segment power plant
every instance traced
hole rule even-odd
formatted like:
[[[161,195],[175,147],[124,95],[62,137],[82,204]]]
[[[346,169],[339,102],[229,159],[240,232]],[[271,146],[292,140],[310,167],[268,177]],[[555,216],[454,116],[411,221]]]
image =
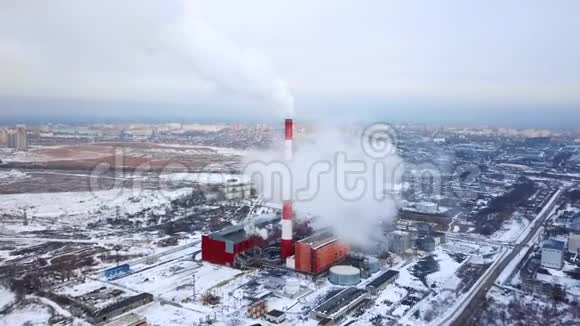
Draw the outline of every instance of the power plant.
[[[293,224],[293,202],[290,194],[283,194],[289,198],[283,198],[281,219],[274,217],[263,218],[253,221],[248,221],[240,225],[232,226],[202,237],[202,259],[209,262],[234,267],[236,258],[240,254],[250,251],[258,246],[262,246],[277,242],[276,236],[279,236],[280,248],[280,256],[284,261],[294,255]],[[293,141],[294,127],[292,119],[285,119],[284,124],[284,161],[291,162],[293,155]],[[264,230],[267,225],[272,226],[268,228],[268,233],[261,237],[259,235],[248,233],[246,229],[259,229]],[[275,225],[280,220],[281,233]]]
[[[202,260],[209,262],[232,267],[236,267],[235,262],[239,255],[255,249],[257,247],[266,245],[276,241],[275,237],[280,218],[276,216],[265,216],[249,222],[227,227],[219,231],[206,235],[202,235]],[[247,231],[252,230],[264,230],[265,233],[269,233],[264,237],[257,231],[253,233]]]
[[[307,274],[317,275],[325,272],[338,263],[345,260],[350,251],[350,246],[342,242],[329,230],[323,230],[314,234],[307,234],[305,238],[295,242],[293,201],[291,194],[283,194],[281,212],[281,217],[274,215],[250,219],[237,225],[227,227],[219,231],[202,236],[202,260],[213,263],[238,268],[246,266],[250,260],[258,260],[262,263],[268,263]],[[288,163],[292,161],[293,151],[294,124],[292,119],[284,119],[284,160]],[[271,245],[280,242],[278,259],[273,258],[271,254],[275,249]]]
[[[201,243],[201,257],[203,261],[238,269],[232,273],[239,273],[243,270],[265,276],[253,278],[245,283],[246,293],[244,299],[248,300],[246,318],[263,319],[273,324],[286,322],[288,309],[270,311],[268,298],[275,297],[292,300],[316,291],[315,284],[331,289],[305,317],[318,321],[320,325],[332,325],[345,319],[348,314],[360,309],[367,309],[383,290],[390,286],[398,279],[399,271],[394,269],[386,269],[387,264],[393,267],[392,262],[385,264],[391,254],[377,258],[361,252],[335,233],[332,228],[325,228],[314,231],[310,226],[315,220],[302,221],[297,219],[294,209],[292,193],[282,193],[281,204],[265,204],[264,198],[258,198],[257,203],[249,209],[249,213],[236,224],[202,236]],[[385,250],[399,256],[414,254],[411,249],[432,252],[439,241],[439,235],[429,223],[408,222],[405,227],[385,229]],[[291,164],[293,159],[293,147],[294,125],[292,119],[284,119],[284,133],[283,158],[286,163]],[[428,294],[405,289],[409,301],[418,300]],[[270,209],[267,213],[255,214],[257,205],[262,205]]]

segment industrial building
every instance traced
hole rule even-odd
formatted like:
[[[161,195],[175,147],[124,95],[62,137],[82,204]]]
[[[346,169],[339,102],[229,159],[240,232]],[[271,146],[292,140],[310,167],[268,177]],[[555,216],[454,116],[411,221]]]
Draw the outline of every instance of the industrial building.
[[[392,283],[396,280],[399,275],[399,271],[392,270],[388,270],[383,273],[376,278],[365,287],[369,294],[374,295],[378,295],[378,293],[384,289],[387,285]]]
[[[366,301],[368,301],[368,294],[365,290],[351,287],[340,292],[311,311],[310,318],[320,321],[327,320],[336,322],[341,319],[352,310],[362,305]]]
[[[153,295],[146,293],[142,293],[128,298],[126,298],[103,308],[95,312],[91,317],[91,321],[96,324],[99,325],[105,324],[116,317],[126,313],[146,304],[154,301]]]
[[[229,179],[222,183],[211,183],[203,186],[207,197],[215,196],[216,199],[225,200],[238,200],[245,199],[249,198],[252,194],[252,184],[247,182],[241,181],[237,179]]]
[[[580,215],[576,215],[572,220],[569,228],[571,231],[569,235],[568,242],[568,251],[574,254],[580,254]]]
[[[282,311],[274,309],[275,310],[272,310],[266,314],[265,315],[265,320],[273,324],[281,324],[285,322],[286,320],[286,313]]]
[[[105,325],[106,326],[147,326],[147,320],[145,317],[138,315],[134,313],[130,313],[119,318]]]
[[[128,264],[123,264],[105,270],[103,273],[105,277],[108,280],[113,280],[121,276],[123,276],[129,273],[130,273],[130,265]]]
[[[380,264],[378,259],[374,257],[370,257],[360,253],[351,253],[346,257],[345,264],[353,266],[359,269],[361,278],[367,279],[373,274],[379,271],[380,267]]]
[[[436,246],[436,243],[434,238],[430,236],[425,236],[427,237],[418,238],[416,241],[416,248],[423,251],[430,252],[434,251]]]
[[[344,259],[350,251],[350,246],[339,241],[335,235],[329,231],[323,231],[312,236],[296,242],[295,249],[295,270],[307,273],[318,274],[326,271],[332,266]]]
[[[212,263],[233,267],[235,264],[236,257],[240,254],[260,246],[265,245],[276,240],[272,238],[264,238],[259,230],[265,230],[270,236],[278,226],[281,219],[275,215],[268,215],[249,222],[232,226],[211,234],[202,236],[202,260]],[[248,233],[248,229],[254,229],[257,233]]]
[[[399,255],[403,255],[407,250],[411,249],[412,245],[411,240],[411,236],[409,232],[396,230],[389,234],[389,251],[390,251]]]
[[[568,251],[574,254],[580,254],[580,234],[576,233],[572,233],[569,235],[568,244]]]
[[[550,239],[544,241],[542,245],[541,262],[541,266],[543,267],[557,269],[561,269],[563,265],[563,258],[565,247],[565,242],[561,241]]]

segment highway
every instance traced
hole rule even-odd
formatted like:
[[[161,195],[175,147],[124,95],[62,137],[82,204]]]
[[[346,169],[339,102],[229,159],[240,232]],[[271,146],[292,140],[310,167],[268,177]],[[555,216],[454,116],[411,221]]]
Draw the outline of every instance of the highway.
[[[529,228],[524,229],[520,237],[516,242],[515,246],[509,252],[504,254],[489,268],[468,293],[457,309],[441,322],[441,325],[459,326],[470,325],[472,316],[485,301],[486,294],[493,285],[497,278],[525,247],[532,245],[538,231],[542,226],[555,206],[565,189],[560,189],[555,192],[550,200],[530,225]]]

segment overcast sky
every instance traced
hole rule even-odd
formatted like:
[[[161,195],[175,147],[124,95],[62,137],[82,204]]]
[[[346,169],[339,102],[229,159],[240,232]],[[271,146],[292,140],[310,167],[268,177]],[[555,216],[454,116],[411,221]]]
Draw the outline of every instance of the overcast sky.
[[[572,0],[498,0],[476,1],[300,0],[188,1],[187,7],[180,1],[54,0],[50,1],[0,0],[0,96],[15,98],[53,98],[89,101],[140,101],[152,106],[156,103],[196,103],[196,113],[205,114],[202,103],[222,114],[240,113],[241,109],[254,108],[252,112],[286,114],[295,100],[298,114],[302,112],[357,111],[357,98],[364,105],[373,102],[372,109],[387,113],[404,109],[396,105],[445,107],[451,113],[474,115],[466,110],[499,111],[535,110],[575,112],[580,108],[580,1]],[[19,114],[18,104],[0,109],[0,116]],[[42,113],[48,115],[50,110],[71,110],[47,105]]]

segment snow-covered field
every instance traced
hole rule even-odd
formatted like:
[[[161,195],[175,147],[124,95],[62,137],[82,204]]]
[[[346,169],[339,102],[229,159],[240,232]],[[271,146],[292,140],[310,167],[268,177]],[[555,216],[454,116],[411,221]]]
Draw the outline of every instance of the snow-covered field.
[[[184,181],[192,182],[202,184],[212,184],[225,183],[229,180],[236,180],[239,182],[247,182],[250,180],[245,176],[237,174],[223,173],[173,173],[169,174],[162,174],[159,176],[160,180],[170,183],[170,184],[175,182]]]
[[[9,314],[0,316],[0,326],[18,326],[22,325],[31,326],[40,326],[49,325],[49,321],[51,314],[49,308],[42,305],[32,304],[10,312]]]
[[[0,310],[4,309],[6,307],[14,302],[15,298],[14,294],[9,290],[5,288],[0,286]]]
[[[514,215],[510,220],[505,222],[502,226],[501,229],[494,233],[491,238],[494,240],[510,242],[517,240],[522,231],[526,228],[526,226],[530,223],[529,220],[518,214],[514,214]]]
[[[8,171],[4,170],[0,170],[0,185],[4,185],[8,184],[28,178],[29,176],[25,173],[21,171],[12,169]]]
[[[25,211],[31,224],[22,229],[20,225],[3,225],[4,230],[10,230],[14,231],[25,230],[29,231],[38,225],[49,227],[54,223],[47,223],[46,219],[56,219],[51,221],[74,226],[82,226],[94,221],[98,218],[112,217],[118,214],[133,214],[148,209],[156,210],[163,212],[170,201],[188,195],[191,191],[190,187],[174,190],[150,190],[120,188],[110,190],[87,192],[71,192],[0,195],[0,211],[20,215]]]
[[[40,162],[61,161],[65,160],[69,161],[97,159],[112,155],[113,152],[109,150],[107,146],[82,146],[59,145],[55,146],[43,146],[33,147],[26,151],[3,151],[0,155],[0,159],[6,162]]]
[[[0,151],[0,159],[6,162],[40,162],[63,161],[95,160],[104,158],[119,153],[131,157],[163,159],[163,158],[170,159],[178,157],[187,157],[206,156],[211,155],[223,157],[239,157],[245,155],[246,151],[230,148],[209,146],[161,144],[146,144],[122,143],[112,143],[98,144],[68,145],[40,146],[31,147],[28,151],[13,151],[4,149]]]

